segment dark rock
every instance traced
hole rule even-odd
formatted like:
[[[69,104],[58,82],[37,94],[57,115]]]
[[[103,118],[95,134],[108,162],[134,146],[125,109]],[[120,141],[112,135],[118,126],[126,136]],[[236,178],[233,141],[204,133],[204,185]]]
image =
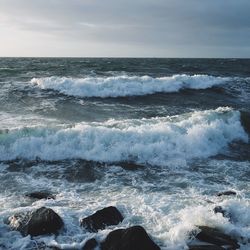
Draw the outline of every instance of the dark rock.
[[[221,213],[223,217],[228,218],[231,223],[237,223],[238,220],[236,216],[234,216],[234,214],[228,211],[220,206],[216,206],[214,209],[214,213]]]
[[[231,236],[225,234],[217,229],[208,227],[206,226],[199,226],[198,228],[201,230],[196,236],[197,239],[201,241],[206,242],[219,246],[229,246],[232,248],[230,249],[235,249],[239,248],[239,246],[236,240],[232,239]]]
[[[224,250],[226,249],[220,246],[212,245],[192,245],[194,246],[189,246],[189,250]]]
[[[92,250],[98,245],[97,241],[93,238],[91,239],[89,239],[85,244],[82,249],[83,250]]]
[[[226,192],[221,192],[216,195],[220,197],[221,196],[237,195],[235,194],[238,194],[234,191],[224,191]]]
[[[46,234],[57,233],[58,230],[62,228],[63,224],[63,222],[60,216],[51,209],[46,207],[42,207],[38,209],[37,210],[25,213],[22,213],[16,214],[8,218],[8,223],[13,230],[17,230],[20,231],[23,236],[29,235],[30,234],[32,236],[36,236]]]
[[[123,217],[119,211],[116,207],[111,206],[103,209],[99,210],[91,216],[81,219],[80,224],[80,225],[84,227],[91,232],[97,232],[99,228],[100,229],[105,229],[106,226],[115,225],[116,225],[123,221]]]
[[[160,247],[155,244],[148,235],[144,228],[140,226],[134,226],[127,229],[121,229],[115,230],[110,233],[109,233],[104,242],[102,242],[101,246],[101,250],[160,250]]]
[[[213,209],[215,214],[217,213],[221,213],[223,216],[224,217],[229,218],[229,215],[227,211],[220,206],[217,206]]]
[[[35,199],[55,199],[55,195],[52,194],[48,192],[44,191],[39,191],[35,192],[32,192],[25,195],[27,197]]]

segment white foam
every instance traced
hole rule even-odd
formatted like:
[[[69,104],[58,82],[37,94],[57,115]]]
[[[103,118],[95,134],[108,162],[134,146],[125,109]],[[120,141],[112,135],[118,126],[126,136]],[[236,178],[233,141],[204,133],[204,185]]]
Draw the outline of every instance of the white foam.
[[[189,175],[183,174],[182,179],[191,184],[189,188],[179,188],[173,184],[172,178],[178,179],[178,174],[183,171],[170,171],[163,167],[156,168],[159,172],[158,178],[147,178],[146,168],[141,171],[128,171],[112,166],[98,168],[103,175],[94,182],[79,182],[75,183],[69,182],[64,178],[45,177],[44,172],[49,173],[51,169],[57,172],[60,164],[54,166],[41,163],[30,168],[26,173],[22,172],[18,173],[10,172],[8,176],[0,172],[1,180],[9,178],[7,184],[14,188],[0,194],[0,216],[1,220],[17,212],[24,212],[44,206],[52,208],[62,217],[65,227],[58,236],[43,235],[33,239],[45,243],[49,246],[56,246],[63,249],[81,249],[87,239],[94,237],[100,242],[105,238],[110,231],[135,225],[142,225],[162,250],[179,250],[186,249],[189,241],[189,233],[199,225],[205,225],[221,229],[226,233],[235,236],[242,243],[250,237],[250,205],[249,200],[244,200],[238,197],[217,197],[213,191],[211,195],[204,195],[210,188],[214,188],[214,182],[208,186],[192,183],[197,172],[191,171]],[[79,226],[79,219],[90,215],[99,209],[111,205],[116,206],[124,216],[123,222],[118,225],[109,227],[96,233],[89,233]],[[11,249],[29,249],[32,240],[29,236],[24,238],[17,232],[9,230],[8,225],[0,224],[0,233],[3,243]],[[24,192],[36,190],[44,187],[57,192],[56,200],[40,200],[36,201],[23,197]],[[228,218],[224,218],[220,213],[214,214],[213,208],[219,205],[226,209],[236,220],[230,222]],[[219,164],[220,161],[212,160],[210,165]],[[238,162],[231,162],[236,167],[242,164]],[[241,247],[241,249],[250,249],[248,244]],[[164,183],[163,189],[159,188],[159,183]],[[207,203],[206,199],[211,200],[215,203]],[[231,183],[224,187],[230,189]],[[244,193],[248,193],[247,184]],[[221,171],[222,180],[225,172]],[[200,179],[205,177],[200,173]],[[240,183],[237,188],[243,188]],[[229,162],[224,162],[225,167]],[[250,165],[245,161],[246,166]],[[239,236],[244,237],[243,241]]]
[[[105,123],[79,123],[72,127],[58,128],[34,127],[30,128],[16,129],[0,134],[0,160],[9,160],[17,158],[21,158],[34,159],[38,157],[45,160],[54,160],[71,159],[76,158],[90,160],[109,162],[118,161],[135,161],[141,163],[146,163],[164,166],[175,160],[184,161],[197,157],[208,157],[216,154],[234,140],[240,140],[247,141],[247,136],[242,127],[240,121],[240,113],[229,108],[219,108],[215,110],[202,111],[171,117],[146,119],[138,120],[108,121]]]
[[[12,112],[14,113],[9,113],[1,111],[0,112],[0,124],[1,126],[0,131],[0,135],[4,130],[15,129],[20,129],[24,127],[33,126],[41,126],[45,123],[45,119],[46,119],[46,124],[51,125],[49,126],[57,124],[58,122],[56,119],[52,118],[43,118],[45,117],[34,115],[36,114],[22,114],[22,115]]]
[[[50,89],[59,91],[61,93],[72,96],[87,97],[115,97],[124,96],[145,95],[160,92],[177,92],[182,89],[205,89],[220,84],[224,83],[230,78],[217,77],[206,75],[187,75],[184,74],[180,75],[175,75],[167,77],[161,77],[155,78],[148,76],[124,76],[102,77],[71,78],[63,77],[56,77],[34,78],[30,82],[37,85],[43,89]]]

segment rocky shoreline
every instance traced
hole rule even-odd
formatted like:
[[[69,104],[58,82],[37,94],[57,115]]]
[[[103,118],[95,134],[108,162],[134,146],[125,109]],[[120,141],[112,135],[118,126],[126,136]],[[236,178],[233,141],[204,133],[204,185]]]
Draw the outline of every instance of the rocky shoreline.
[[[59,235],[64,226],[63,218],[50,208],[44,207],[39,208],[28,212],[15,214],[6,219],[4,222],[9,225],[10,229],[19,231],[24,237],[28,235],[32,237],[41,235],[50,234]],[[121,228],[110,232],[103,241],[99,242],[94,238],[87,239],[87,240],[81,250],[92,250],[96,249],[107,250],[160,250],[161,248],[153,241],[151,237],[141,225],[135,225],[127,228]],[[204,225],[197,225],[195,230],[189,232],[189,241],[187,249],[194,250],[221,250],[226,249],[235,250],[240,248],[238,240],[216,228],[212,228]],[[124,219],[122,214],[115,206],[110,206],[97,211],[93,214],[87,217],[79,219],[79,226],[90,232],[95,233],[108,227],[114,225],[119,225]],[[56,195],[50,193],[45,191],[27,193],[25,196],[31,199],[56,199]],[[234,223],[230,214],[222,206],[214,206],[214,213],[221,213],[223,217],[228,218],[231,223]],[[45,243],[37,242],[37,249],[49,249],[60,250],[60,248],[46,245]],[[236,192],[230,190],[228,191],[218,193],[217,196],[221,196],[236,195]]]

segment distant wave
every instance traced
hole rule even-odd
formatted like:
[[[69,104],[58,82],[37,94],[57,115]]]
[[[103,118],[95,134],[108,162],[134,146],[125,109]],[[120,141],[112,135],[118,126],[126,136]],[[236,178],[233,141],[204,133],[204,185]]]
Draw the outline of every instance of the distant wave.
[[[36,84],[42,89],[50,89],[58,91],[66,95],[84,97],[119,97],[140,95],[144,95],[162,92],[164,93],[175,92],[184,89],[206,89],[226,82],[230,78],[221,77],[217,77],[206,75],[187,75],[184,74],[180,75],[175,75],[167,77],[161,77],[155,78],[148,76],[124,76],[102,77],[71,78],[63,77],[32,78],[31,83]]]
[[[160,118],[125,120],[122,121],[110,120],[104,123],[79,123],[72,127],[36,127],[17,129],[11,130],[0,134],[0,160],[10,160],[18,158],[35,159],[38,157],[44,160],[82,159],[106,162],[127,161],[132,161],[163,166],[176,160],[184,161],[198,157],[207,157],[218,154],[221,150],[234,140],[240,140],[247,141],[247,135],[241,125],[240,118],[240,112],[227,108],[219,108],[215,110],[199,111],[191,113],[175,116]]]

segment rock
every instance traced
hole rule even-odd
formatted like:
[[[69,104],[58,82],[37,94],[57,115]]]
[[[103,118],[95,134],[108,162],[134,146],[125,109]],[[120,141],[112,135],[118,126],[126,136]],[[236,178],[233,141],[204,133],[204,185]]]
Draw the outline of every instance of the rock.
[[[80,225],[84,227],[91,232],[97,232],[99,228],[100,229],[105,229],[106,226],[115,225],[116,225],[123,221],[123,217],[119,211],[116,207],[111,206],[103,209],[99,210],[91,216],[81,219],[80,224]]]
[[[230,217],[227,211],[220,206],[216,206],[213,210],[216,215],[216,213],[220,213],[224,216],[223,217],[229,218]]]
[[[216,195],[220,197],[221,196],[237,195],[235,194],[238,194],[234,191],[224,191],[226,192],[221,192]]]
[[[228,211],[220,206],[216,206],[214,209],[214,213],[221,213],[223,217],[228,218],[229,220],[229,222],[233,223],[237,223],[238,220],[236,216],[234,216],[234,214]]]
[[[140,226],[134,226],[127,229],[121,229],[115,230],[110,233],[109,233],[104,242],[101,243],[101,250],[160,250],[160,247],[155,244],[148,235],[144,228]]]
[[[89,239],[85,244],[82,249],[83,250],[94,250],[95,248],[98,244],[96,240],[94,239],[96,238],[91,238],[93,239]]]
[[[217,229],[205,226],[199,226],[198,228],[201,230],[196,236],[197,239],[201,241],[206,242],[219,246],[230,246],[232,250],[233,249],[236,249],[240,247],[237,242],[237,241],[231,238],[231,236],[225,234]]]
[[[52,194],[48,192],[44,191],[39,191],[35,192],[32,192],[24,195],[27,197],[37,199],[55,199],[55,195]]]
[[[23,236],[29,235],[34,236],[57,233],[58,230],[62,228],[63,224],[63,222],[60,216],[51,209],[46,207],[42,207],[38,209],[37,210],[25,213],[22,213],[16,214],[8,218],[8,223],[13,230],[17,230],[20,231]]]
[[[219,246],[213,245],[192,245],[194,246],[189,246],[189,250],[225,250],[225,248]]]

